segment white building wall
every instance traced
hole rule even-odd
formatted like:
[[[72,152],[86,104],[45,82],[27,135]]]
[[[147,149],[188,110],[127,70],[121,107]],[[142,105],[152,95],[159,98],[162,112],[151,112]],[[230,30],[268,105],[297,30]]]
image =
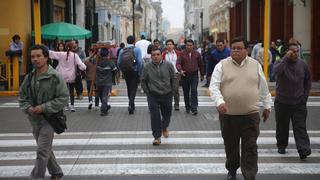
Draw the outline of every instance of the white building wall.
[[[299,41],[302,45],[302,49],[303,49],[305,53],[310,53],[311,47],[311,0],[306,0],[305,7],[304,4],[299,0],[294,0],[293,19],[293,34],[295,39]]]

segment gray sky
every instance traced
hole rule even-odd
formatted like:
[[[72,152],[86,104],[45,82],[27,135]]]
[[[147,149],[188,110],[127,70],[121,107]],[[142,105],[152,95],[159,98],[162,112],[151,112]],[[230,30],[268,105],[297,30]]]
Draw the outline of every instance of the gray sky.
[[[184,18],[184,0],[162,0],[163,17],[167,17],[171,24],[171,28],[183,28]]]

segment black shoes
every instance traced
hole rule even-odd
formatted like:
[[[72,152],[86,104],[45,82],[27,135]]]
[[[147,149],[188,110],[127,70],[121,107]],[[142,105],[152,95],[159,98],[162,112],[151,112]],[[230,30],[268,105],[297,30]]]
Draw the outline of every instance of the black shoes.
[[[134,114],[134,107],[133,109],[130,105],[128,108],[128,110],[130,115]]]
[[[194,111],[192,111],[193,116],[194,115],[197,115],[198,113],[198,111],[196,110]]]
[[[307,156],[311,155],[311,150],[310,149],[308,150],[303,153],[299,153],[299,156],[301,160],[303,160],[307,158]]]
[[[179,110],[179,105],[174,105],[174,107],[175,111],[179,111],[180,109]]]
[[[58,173],[60,174],[55,174],[51,175],[50,180],[57,180],[61,179],[64,175],[63,173]]]
[[[227,175],[227,180],[236,180],[236,171],[229,171]]]
[[[103,116],[107,116],[108,115],[108,111],[112,108],[111,107],[110,105],[107,105],[106,110],[102,111],[101,111],[100,115]]]
[[[286,150],[283,148],[278,148],[278,153],[281,154],[286,154]]]

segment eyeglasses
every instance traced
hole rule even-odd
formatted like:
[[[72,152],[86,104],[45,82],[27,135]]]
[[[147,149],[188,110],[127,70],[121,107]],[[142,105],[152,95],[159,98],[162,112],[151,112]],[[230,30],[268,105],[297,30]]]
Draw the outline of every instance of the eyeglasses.
[[[231,50],[234,51],[240,51],[246,48],[242,47],[232,47]]]

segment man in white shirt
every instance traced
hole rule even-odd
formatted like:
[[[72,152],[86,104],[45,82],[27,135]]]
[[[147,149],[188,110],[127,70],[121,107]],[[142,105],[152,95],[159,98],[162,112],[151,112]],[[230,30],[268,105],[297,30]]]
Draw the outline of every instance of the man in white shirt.
[[[141,50],[142,59],[143,57],[144,59],[147,54],[147,52],[148,46],[152,43],[149,41],[147,41],[144,35],[141,35],[141,40],[140,40],[135,43],[135,47],[140,48]]]
[[[231,45],[231,56],[219,62],[216,66],[212,75],[211,82],[209,88],[212,97],[219,113],[219,116],[221,128],[221,133],[224,140],[226,155],[226,168],[228,171],[227,179],[232,180],[236,179],[236,173],[241,164],[241,168],[244,179],[254,180],[258,171],[257,162],[257,143],[256,143],[259,133],[259,127],[260,119],[258,102],[261,100],[264,108],[262,116],[264,123],[269,117],[271,106],[271,96],[268,89],[268,85],[266,81],[260,64],[255,60],[249,57],[248,56],[248,42],[244,39],[239,37],[232,40]],[[240,138],[241,140],[241,161],[240,158]]]

